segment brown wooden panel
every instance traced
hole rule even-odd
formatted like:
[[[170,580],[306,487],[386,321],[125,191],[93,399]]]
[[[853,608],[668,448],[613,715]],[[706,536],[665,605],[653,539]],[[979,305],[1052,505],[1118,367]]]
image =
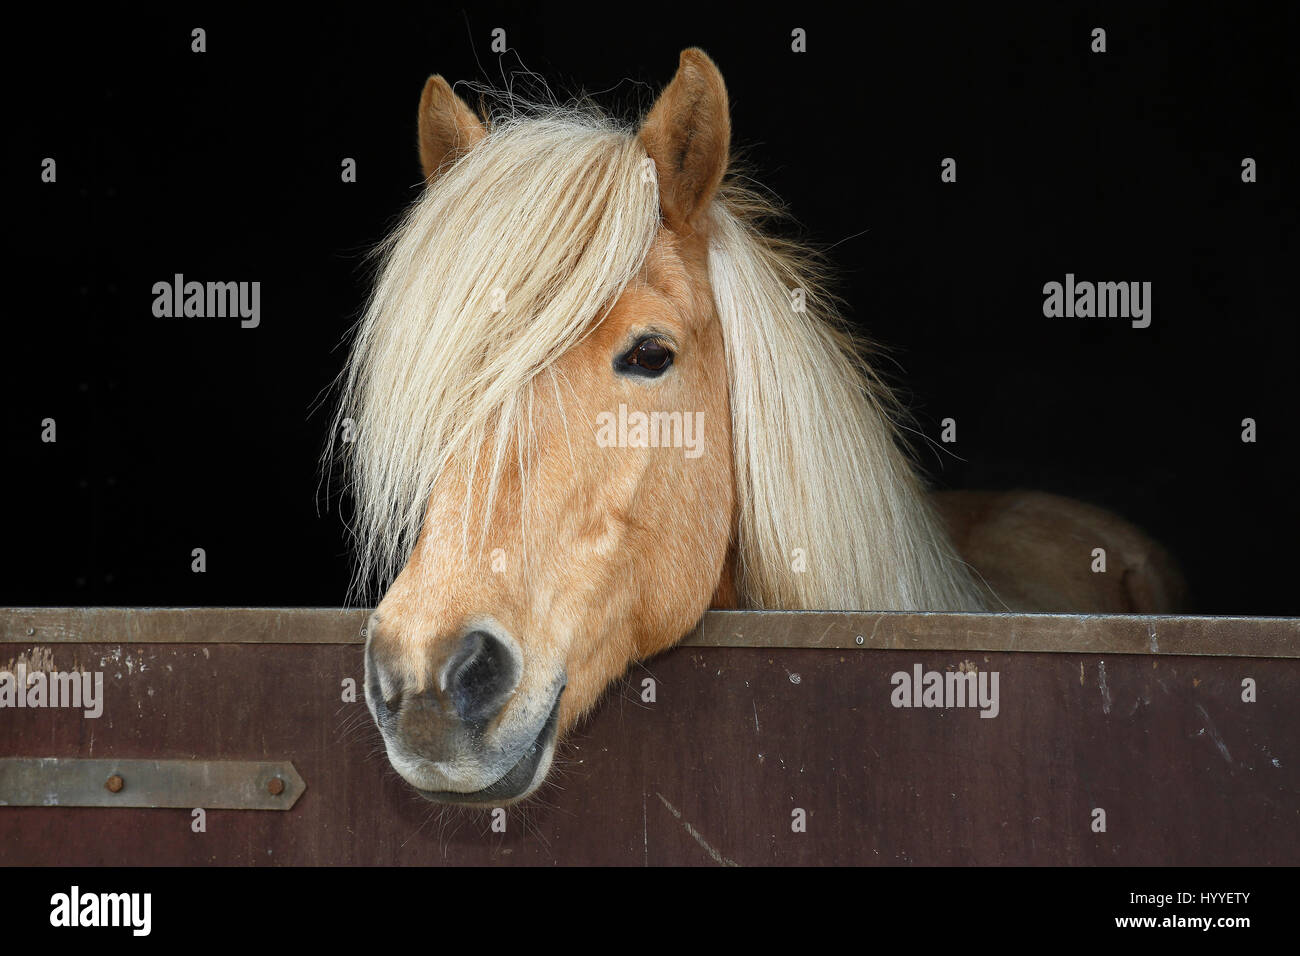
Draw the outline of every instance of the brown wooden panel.
[[[1300,666],[1293,660],[1049,654],[682,647],[634,669],[562,749],[554,779],[531,804],[507,810],[507,833],[492,833],[487,813],[437,808],[418,797],[389,768],[363,703],[341,703],[340,681],[362,676],[359,645],[55,644],[10,651],[46,669],[86,668],[105,672],[106,708],[97,721],[66,710],[0,710],[0,755],[292,760],[308,789],[290,812],[209,811],[206,834],[192,833],[187,810],[0,807],[0,863],[123,864],[163,863],[594,864],[1300,864]],[[999,674],[1000,713],[989,720],[970,709],[903,709],[890,706],[891,674],[917,665],[943,672],[966,666]],[[1241,681],[1249,676],[1258,685],[1258,703],[1242,703]],[[806,810],[807,833],[791,832],[791,810]],[[640,701],[641,680],[657,681],[656,703]],[[1091,831],[1092,811],[1106,810],[1107,832]]]

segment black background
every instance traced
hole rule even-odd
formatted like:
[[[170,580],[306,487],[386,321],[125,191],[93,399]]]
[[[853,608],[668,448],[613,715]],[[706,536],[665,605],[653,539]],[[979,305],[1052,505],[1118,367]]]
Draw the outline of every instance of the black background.
[[[891,867],[887,879],[870,880],[870,914],[838,925],[861,934],[880,922],[909,937],[955,941],[977,934],[1032,944],[1068,929],[1070,940],[1106,941],[1168,936],[1182,944],[1207,935],[1223,950],[1248,942],[1282,948],[1294,908],[1289,869],[1281,868],[1183,868],[1056,867],[1046,880],[1040,868],[988,867],[973,876],[967,868]],[[430,881],[411,879],[406,869],[330,867],[296,868],[288,875],[281,867],[205,868],[33,868],[14,873],[8,897],[14,907],[5,938],[14,942],[132,948],[190,943],[195,937],[240,947],[268,941],[268,930],[289,929],[295,945],[304,947],[373,946],[381,930],[370,914],[430,911]],[[628,931],[627,892],[662,893],[662,875],[657,868],[622,870],[623,879],[611,882],[606,869],[569,867],[562,879],[540,880],[528,869],[498,867],[477,877],[480,886],[516,891],[543,912],[571,907],[576,892],[592,911],[583,915],[583,928],[604,937]],[[697,899],[728,890],[768,899],[774,889],[794,895],[843,889],[843,870],[803,868],[788,875],[756,867],[720,878],[710,868],[675,868],[673,889]],[[48,921],[54,893],[68,894],[73,884],[83,893],[151,893],[151,935],[135,938],[128,928],[52,928]],[[795,948],[807,939],[791,921],[697,920],[690,935],[704,946]],[[1115,918],[1122,917],[1248,917],[1249,928],[1176,929],[1116,928]],[[1244,904],[1157,907],[1132,903],[1133,895],[1175,891],[1249,894]],[[934,927],[934,899],[941,893],[974,915],[961,930]],[[870,877],[859,870],[859,887]]]
[[[863,10],[652,5],[551,6],[308,9],[290,18],[201,7],[159,18],[128,13],[89,19],[52,6],[11,19],[6,45],[10,292],[3,339],[4,559],[0,604],[339,605],[350,569],[340,505],[319,486],[330,387],[369,286],[363,256],[418,193],[415,110],[427,74],[497,82],[526,66],[563,95],[584,89],[623,115],[646,109],[688,45],[713,55],[730,87],[734,136],[762,181],[790,204],[799,234],[830,250],[853,319],[894,355],[887,371],[933,440],[944,417],[957,419],[957,445],[921,448],[921,464],[939,487],[1047,489],[1113,507],[1171,546],[1188,570],[1197,610],[1210,613],[1300,614],[1293,574],[1297,512],[1295,476],[1297,26],[1295,6],[1111,6],[994,13],[979,5],[901,13]],[[262,282],[262,326],[245,331],[236,320],[154,319],[151,286],[179,272],[192,279]],[[1153,282],[1153,325],[1140,331],[1121,319],[1044,319],[1041,286],[1070,272],[1086,280]],[[489,49],[492,28],[504,27],[512,52],[501,58]],[[940,159],[957,158],[958,183],[940,183]],[[57,185],[39,181],[44,156],[58,160]],[[190,53],[192,27],[207,29],[207,53]],[[1258,443],[1240,442],[1242,418],[1258,420]],[[791,28],[807,29],[808,52],[790,52]],[[1258,160],[1258,183],[1240,182],[1244,156]],[[358,183],[340,182],[342,158],[357,159]],[[1094,26],[1107,29],[1108,52],[1089,52]],[[39,441],[44,417],[57,419],[57,444]],[[194,547],[207,549],[208,573],[190,572]]]

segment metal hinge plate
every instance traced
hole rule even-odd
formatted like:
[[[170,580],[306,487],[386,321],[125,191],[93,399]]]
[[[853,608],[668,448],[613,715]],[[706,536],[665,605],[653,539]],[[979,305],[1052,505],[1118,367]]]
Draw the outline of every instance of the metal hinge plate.
[[[0,758],[0,806],[42,806],[290,810],[307,785],[289,761],[169,760],[132,760],[57,758]]]

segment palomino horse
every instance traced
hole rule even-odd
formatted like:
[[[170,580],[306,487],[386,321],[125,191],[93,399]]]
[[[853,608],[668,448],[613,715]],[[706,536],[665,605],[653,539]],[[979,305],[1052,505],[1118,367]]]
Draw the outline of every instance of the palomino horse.
[[[1178,574],[1160,548],[1112,514],[1045,494],[960,494],[931,500],[897,439],[894,405],[819,286],[815,258],[759,228],[771,207],[726,179],[730,142],[728,99],[721,75],[706,54],[692,48],[638,130],[586,109],[509,110],[486,126],[439,75],[429,78],[419,105],[419,152],[428,186],[383,248],[384,263],[349,359],[339,417],[354,433],[345,449],[354,494],[361,580],[391,581],[367,628],[366,696],[396,771],[430,800],[468,804],[505,804],[535,791],[548,771],[557,740],[633,662],[664,650],[688,633],[708,608],[1161,611],[1178,598]],[[1093,548],[1106,549],[1108,573],[1092,573]]]

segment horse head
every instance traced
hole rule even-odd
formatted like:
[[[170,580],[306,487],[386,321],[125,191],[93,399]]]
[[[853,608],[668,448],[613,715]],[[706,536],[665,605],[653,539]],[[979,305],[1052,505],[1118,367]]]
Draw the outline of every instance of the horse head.
[[[558,740],[628,666],[679,641],[710,606],[970,608],[978,603],[896,445],[884,393],[870,375],[816,282],[816,269],[792,247],[764,239],[756,224],[764,202],[725,181],[731,145],[727,91],[716,65],[700,50],[686,50],[675,76],[637,128],[585,110],[547,109],[483,120],[437,75],[428,80],[419,107],[419,150],[427,184],[383,249],[383,267],[353,348],[340,415],[356,426],[348,447],[363,573],[391,581],[367,628],[365,695],[396,771],[430,800],[500,805],[532,793],[546,776]]]

